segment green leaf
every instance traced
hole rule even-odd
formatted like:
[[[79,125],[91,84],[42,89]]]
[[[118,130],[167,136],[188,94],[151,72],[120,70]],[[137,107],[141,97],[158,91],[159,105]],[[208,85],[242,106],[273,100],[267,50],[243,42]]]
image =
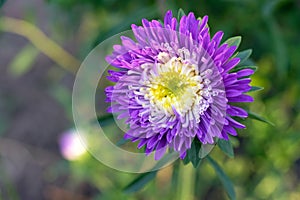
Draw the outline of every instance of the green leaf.
[[[231,70],[230,69],[230,73],[233,73],[239,71],[243,69],[251,69],[255,71],[259,68],[256,66],[237,66],[235,67]]]
[[[178,11],[178,13],[177,18],[179,22],[181,18],[186,15],[184,11],[182,11],[184,10],[180,8]]]
[[[248,117],[252,119],[253,119],[266,123],[270,125],[275,126],[274,123],[273,123],[261,116],[256,113],[250,111],[246,111],[248,112]]]
[[[235,56],[239,58],[240,58],[240,60],[239,65],[243,64],[250,56],[252,53],[252,49],[247,49],[249,50],[245,50],[240,52]]]
[[[22,75],[29,71],[33,66],[33,64],[39,52],[35,47],[31,45],[28,45],[21,49],[21,50],[14,58],[9,67],[9,73],[14,76],[17,77]]]
[[[219,139],[217,145],[218,143],[219,148],[227,155],[232,158],[234,157],[234,153],[232,145],[230,140]]]
[[[234,36],[236,37],[232,37],[226,40],[224,43],[228,44],[230,46],[236,46],[238,48],[241,42],[241,36]]]
[[[199,140],[198,139],[194,139],[194,140],[191,145],[191,147],[187,152],[187,156],[192,163],[195,169],[196,168],[199,166],[199,165],[201,161],[201,157],[200,159],[199,154],[201,148],[201,144]]]
[[[247,92],[251,92],[258,91],[265,89],[263,87],[255,86],[251,86],[251,89]]]
[[[208,156],[207,159],[210,164],[214,169],[217,175],[221,181],[228,195],[231,200],[235,200],[236,199],[235,190],[234,192],[234,187],[230,179],[229,178],[217,163],[217,162],[212,159],[212,158]]]
[[[113,115],[111,114],[106,114],[108,115],[98,116],[97,119],[98,123],[102,126],[106,125],[113,121],[114,119]]]
[[[127,193],[131,193],[136,192],[142,189],[145,185],[156,177],[157,171],[154,171],[150,172],[144,173],[139,176],[124,188],[124,192]]]

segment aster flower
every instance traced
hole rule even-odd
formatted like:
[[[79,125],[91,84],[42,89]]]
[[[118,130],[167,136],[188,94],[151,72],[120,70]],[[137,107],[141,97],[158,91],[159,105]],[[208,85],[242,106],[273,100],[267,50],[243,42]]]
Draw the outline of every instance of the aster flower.
[[[238,102],[249,102],[253,101],[252,97],[244,94],[251,89],[249,76],[255,72],[251,69],[243,69],[233,73],[229,72],[239,63],[240,59],[232,56],[238,47],[220,43],[223,35],[222,31],[217,32],[211,39],[207,22],[209,17],[205,16],[201,19],[196,19],[192,12],[186,16],[182,16],[178,22],[169,10],[164,17],[164,22],[142,20],[142,26],[131,25],[136,41],[126,37],[121,37],[122,45],[115,45],[113,53],[107,57],[107,61],[119,70],[110,70],[108,79],[117,84],[106,88],[107,102],[112,102],[107,112],[118,113],[118,119],[125,118],[130,130],[125,134],[125,138],[134,142],[139,141],[138,148],[144,147],[147,155],[155,151],[155,159],[160,159],[168,148],[178,151],[181,158],[185,158],[187,150],[191,148],[192,140],[198,140],[203,144],[214,144],[216,138],[228,140],[228,135],[237,136],[236,128],[246,128],[231,117],[247,117],[247,111],[231,104]]]

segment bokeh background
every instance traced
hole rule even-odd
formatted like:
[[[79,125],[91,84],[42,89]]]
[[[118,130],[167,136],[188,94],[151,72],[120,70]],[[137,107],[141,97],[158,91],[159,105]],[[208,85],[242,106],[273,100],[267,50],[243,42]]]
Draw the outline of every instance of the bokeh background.
[[[162,18],[166,10],[171,9],[176,13],[179,8],[183,8],[186,12],[192,11],[198,16],[208,15],[212,34],[221,29],[225,32],[224,38],[239,35],[243,37],[240,50],[251,48],[253,52],[252,59],[260,68],[253,77],[252,85],[264,86],[264,91],[252,92],[255,102],[249,106],[249,109],[267,118],[274,126],[254,120],[246,120],[247,129],[239,131],[239,136],[232,141],[235,148],[235,159],[228,158],[215,147],[211,156],[217,161],[232,180],[238,199],[254,200],[259,199],[300,200],[300,26],[300,0],[218,0],[210,1],[130,0],[126,1],[116,0],[21,0],[7,1],[1,0],[0,23],[0,199],[48,200],[103,200],[126,199],[134,200],[169,199],[182,199],[181,187],[184,182],[178,170],[183,167],[178,162],[158,172],[157,177],[138,193],[124,193],[123,188],[138,175],[119,172],[103,165],[82,149],[74,134],[71,104],[72,87],[77,69],[90,50],[108,37],[125,30],[129,30],[132,23],[140,24],[142,18],[153,19]],[[212,168],[203,160],[196,174],[196,179],[192,186],[193,195],[184,199],[228,199],[221,184]]]

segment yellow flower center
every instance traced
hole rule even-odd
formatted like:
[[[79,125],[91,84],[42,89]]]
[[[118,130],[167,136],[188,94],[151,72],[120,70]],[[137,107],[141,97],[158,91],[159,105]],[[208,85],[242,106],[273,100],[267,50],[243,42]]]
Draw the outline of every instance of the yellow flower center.
[[[172,107],[176,108],[176,111],[180,113],[184,113],[191,109],[200,92],[203,87],[202,80],[198,73],[196,66],[191,64],[185,63],[179,58],[174,57],[166,63],[162,64],[158,64],[157,69],[158,71],[158,75],[153,75],[150,80],[150,84],[148,86],[148,95],[150,99],[150,103],[155,106],[166,111],[165,113],[174,114]]]

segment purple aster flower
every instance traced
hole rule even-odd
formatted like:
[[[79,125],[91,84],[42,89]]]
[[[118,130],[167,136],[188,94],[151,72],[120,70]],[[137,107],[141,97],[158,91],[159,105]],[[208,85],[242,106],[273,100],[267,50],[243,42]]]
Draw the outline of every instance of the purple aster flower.
[[[106,88],[107,102],[112,102],[107,112],[118,113],[118,119],[125,118],[130,128],[124,137],[134,142],[139,141],[138,148],[144,147],[147,155],[155,151],[155,159],[160,159],[168,147],[180,153],[180,158],[184,158],[193,141],[198,140],[203,144],[213,144],[216,138],[228,140],[228,135],[237,136],[236,128],[246,128],[231,117],[247,117],[247,111],[231,104],[237,102],[251,102],[253,97],[243,94],[251,89],[249,76],[255,72],[250,69],[244,69],[234,73],[229,72],[239,63],[240,59],[232,57],[237,47],[226,44],[220,44],[224,32],[219,31],[211,39],[207,22],[209,17],[205,16],[201,19],[196,19],[193,13],[183,16],[179,22],[172,16],[172,12],[168,11],[165,16],[163,24],[155,20],[150,22],[145,19],[142,20],[142,26],[131,25],[136,41],[126,37],[121,37],[122,45],[115,45],[113,53],[107,57],[107,61],[119,70],[110,70],[108,79],[117,84]]]

